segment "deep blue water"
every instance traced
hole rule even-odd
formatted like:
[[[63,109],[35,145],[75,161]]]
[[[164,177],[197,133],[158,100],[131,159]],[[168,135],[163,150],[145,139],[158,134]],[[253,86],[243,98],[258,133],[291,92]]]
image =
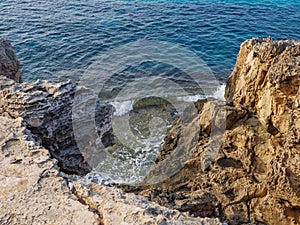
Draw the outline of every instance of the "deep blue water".
[[[270,36],[276,40],[281,39],[300,39],[300,1],[240,1],[228,0],[224,1],[210,0],[162,0],[158,1],[150,0],[146,1],[138,0],[129,1],[95,0],[91,1],[85,0],[56,0],[52,1],[40,0],[0,0],[0,36],[8,39],[13,45],[21,62],[23,76],[23,80],[35,80],[39,78],[53,80],[70,78],[78,81],[83,71],[93,62],[93,57],[113,48],[141,39],[166,41],[178,44],[192,51],[208,64],[218,78],[226,78],[233,68],[240,44],[246,39],[254,37],[266,37]]]

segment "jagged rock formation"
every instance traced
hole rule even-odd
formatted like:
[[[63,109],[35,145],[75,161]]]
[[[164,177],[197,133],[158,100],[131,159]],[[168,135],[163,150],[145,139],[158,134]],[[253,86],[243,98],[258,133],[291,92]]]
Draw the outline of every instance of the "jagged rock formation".
[[[125,187],[129,191],[133,191],[164,206],[187,212],[196,216],[218,217],[232,224],[242,224],[246,223],[261,224],[300,224],[300,126],[300,90],[300,42],[294,41],[282,41],[276,42],[269,38],[267,39],[252,39],[244,42],[241,47],[234,70],[228,80],[225,94],[226,102],[201,100],[194,104],[198,110],[198,116],[196,120],[200,128],[199,141],[192,147],[192,156],[186,163],[180,172],[161,183],[139,187]],[[158,158],[157,163],[166,160],[186,133],[182,128],[192,124],[185,125],[180,118],[169,131],[165,140],[163,150]],[[196,135],[191,131],[190,136]]]
[[[88,171],[88,165],[84,163],[80,152],[76,146],[74,137],[72,131],[72,116],[71,112],[72,108],[72,101],[75,88],[71,83],[64,83],[52,84],[45,81],[38,81],[34,83],[24,83],[20,84],[2,76],[0,76],[0,81],[1,85],[0,94],[1,101],[0,102],[0,115],[15,118],[22,117],[28,128],[39,138],[41,143],[49,150],[52,156],[59,160],[59,164],[64,171],[82,174]]]
[[[18,62],[10,45],[5,40],[0,40],[0,45],[5,47],[4,51],[9,53],[1,54],[5,58],[0,58],[0,68],[6,68],[0,72],[0,203],[0,224],[54,224],[58,225],[65,224],[91,225],[93,224],[110,225],[121,224],[188,224],[221,225],[218,219],[194,218],[178,211],[165,208],[144,198],[131,194],[127,194],[115,187],[100,186],[96,184],[77,182],[74,186],[63,177],[61,171],[70,173],[85,174],[89,169],[76,145],[72,128],[72,118],[71,111],[75,89],[74,85],[68,82],[55,84],[44,81],[38,81],[34,83],[19,83],[19,66]],[[96,122],[98,135],[106,146],[110,144],[110,126],[112,111],[112,107],[104,104],[99,104],[96,108]],[[8,64],[13,66],[8,68]]]
[[[76,195],[86,204],[101,212],[103,224],[110,224],[135,225],[144,224],[167,224],[180,225],[184,224],[195,225],[222,225],[217,219],[205,218],[197,218],[188,216],[188,214],[166,208],[152,202],[148,201],[144,198],[131,193],[125,193],[121,190],[113,187],[101,186],[94,183],[75,183],[74,187]]]
[[[21,118],[15,119],[11,119],[4,117],[0,117],[0,214],[0,224],[64,224],[91,225],[100,223],[100,218],[98,214],[89,210],[88,206],[81,204],[76,197],[70,190],[66,181],[58,175],[59,173],[55,160],[50,159],[49,152],[36,141],[30,131],[26,129],[22,122]]]
[[[48,149],[53,157],[57,159],[62,170],[67,173],[83,174],[87,173],[90,169],[89,165],[85,162],[75,140],[72,123],[72,111],[73,101],[76,89],[75,85],[69,82],[59,83],[54,84],[46,81],[37,81],[33,83],[24,83],[20,84],[0,75],[0,115],[12,118],[22,117],[29,130],[39,138],[43,146]],[[101,104],[97,109],[96,117],[101,117],[98,128],[98,134],[101,138],[112,132],[111,126],[104,126],[104,124],[110,124],[113,107],[106,104]]]
[[[0,224],[53,224],[60,225],[64,224],[77,225],[86,225],[101,224],[105,225],[126,224],[130,225],[135,224],[189,224],[222,225],[217,219],[201,218],[196,218],[190,217],[175,210],[171,210],[150,202],[144,198],[131,194],[127,194],[117,188],[101,186],[93,183],[75,183],[73,193],[66,180],[59,175],[59,168],[57,165],[56,160],[50,159],[49,152],[36,141],[34,136],[22,123],[22,118],[12,119],[5,117],[0,117],[0,219]]]
[[[49,150],[52,156],[58,160],[59,165],[63,171],[68,173],[83,174],[87,173],[90,169],[89,165],[85,162],[75,140],[72,124],[72,107],[76,90],[76,86],[70,82],[54,83],[39,80],[33,83],[16,83],[21,80],[20,73],[19,63],[11,46],[7,41],[0,38],[0,116],[7,116],[11,118],[15,118],[22,117],[24,122],[29,130],[39,138],[43,146]],[[100,118],[98,125],[98,136],[105,138],[112,132],[111,126],[105,126],[105,124],[111,124],[112,106],[105,104],[99,104],[96,110],[96,118]],[[108,146],[111,140],[105,140]],[[12,79],[4,78],[7,77]]]

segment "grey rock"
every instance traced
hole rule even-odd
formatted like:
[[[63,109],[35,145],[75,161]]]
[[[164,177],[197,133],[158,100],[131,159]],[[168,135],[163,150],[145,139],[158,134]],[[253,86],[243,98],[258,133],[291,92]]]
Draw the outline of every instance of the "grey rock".
[[[124,225],[157,224],[190,225],[222,225],[218,219],[208,218],[198,218],[192,217],[185,213],[181,213],[176,210],[172,210],[161,206],[155,203],[149,201],[145,198],[131,193],[126,193],[120,189],[114,187],[100,186],[94,183],[74,183],[75,194],[86,203],[85,204],[92,206],[92,208],[98,211],[102,217],[102,222],[107,225],[113,225],[117,224]]]
[[[59,165],[63,171],[67,173],[84,174],[90,171],[90,166],[84,159],[81,152],[78,147],[74,134],[72,120],[72,107],[76,90],[75,85],[69,82],[56,83],[52,83],[45,81],[38,81],[31,83],[25,83],[18,84],[7,78],[0,76],[0,115],[12,118],[22,117],[29,130],[38,137],[42,145],[49,150],[52,156],[58,160]],[[97,134],[100,138],[105,134],[112,132],[111,127],[112,106],[106,104],[102,104],[97,107],[96,116],[100,117],[98,125]],[[83,125],[85,121],[80,121]],[[106,144],[109,145],[109,139]],[[83,129],[81,132],[86,133]]]
[[[12,79],[16,81],[17,82],[21,82],[22,78],[21,80],[20,64],[18,59],[17,58],[14,50],[10,43],[5,39],[1,39],[0,37],[0,75],[2,75]]]

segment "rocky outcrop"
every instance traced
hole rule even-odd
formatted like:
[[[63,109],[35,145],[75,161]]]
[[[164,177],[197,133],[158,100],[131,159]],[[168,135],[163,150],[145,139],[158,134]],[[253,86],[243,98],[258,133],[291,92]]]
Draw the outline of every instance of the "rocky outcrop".
[[[59,83],[52,83],[39,80],[33,83],[17,83],[10,79],[0,76],[0,115],[15,118],[21,117],[29,130],[39,139],[43,146],[49,150],[52,157],[56,158],[62,170],[67,173],[83,174],[87,173],[90,169],[89,165],[83,159],[82,154],[79,150],[75,140],[72,123],[72,109],[74,97],[76,90],[75,85],[69,82]],[[101,137],[111,133],[111,126],[104,126],[104,124],[110,124],[113,107],[106,104],[101,104],[97,109],[96,118],[101,117],[98,128],[98,135]]]
[[[76,144],[72,127],[72,105],[76,87],[70,82],[56,84],[44,81],[39,81],[32,83],[17,83],[19,75],[13,71],[19,71],[19,64],[9,44],[6,42],[4,51],[10,52],[4,54],[0,61],[0,67],[8,69],[0,77],[0,187],[0,224],[53,224],[57,225],[66,224],[90,225],[95,224],[113,225],[118,224],[188,224],[221,225],[218,219],[200,218],[195,218],[175,210],[171,210],[133,194],[128,194],[117,188],[102,186],[92,183],[77,182],[73,185],[61,171],[73,174],[84,174],[90,169],[88,164],[84,161],[83,157]],[[104,145],[108,145],[112,143],[110,122],[111,124],[112,107],[106,104],[97,104],[95,110],[96,130]],[[88,136],[84,124],[81,131],[81,137]],[[11,67],[5,66],[12,60],[11,65],[16,65]],[[87,104],[95,99],[85,99]],[[85,124],[86,121],[76,120],[80,123]],[[84,104],[77,107],[85,107]]]
[[[172,210],[161,206],[155,203],[149,201],[144,198],[131,193],[125,193],[121,190],[114,187],[100,186],[94,183],[75,183],[74,187],[76,195],[85,203],[101,213],[103,224],[109,224],[113,225],[117,224],[126,225],[153,224],[167,224],[180,225],[184,224],[195,225],[222,225],[218,219],[206,218],[198,218],[192,217],[185,213],[181,213],[176,210]]]
[[[300,80],[300,42],[294,41],[282,41],[276,42],[269,38],[267,39],[252,39],[244,42],[241,47],[234,70],[228,80],[225,95],[226,103],[214,100],[199,100],[195,105],[199,111],[196,121],[200,129],[189,133],[185,132],[183,127],[192,126],[193,120],[187,125],[180,118],[169,131],[165,140],[163,150],[157,159],[156,163],[167,160],[169,155],[177,149],[181,139],[186,135],[193,136],[199,131],[199,141],[191,147],[192,155],[187,161],[185,165],[177,174],[158,184],[135,187],[125,187],[126,190],[137,193],[164,206],[177,209],[198,216],[218,217],[232,224],[300,224],[300,154],[299,137],[300,112],[299,108],[300,96],[299,90]]]
[[[300,41],[276,41],[269,39],[251,39],[242,44],[234,70],[228,80],[225,95],[226,103],[213,99],[200,100],[195,103],[196,113],[187,110],[174,124],[167,134],[162,151],[155,162],[158,166],[163,161],[170,168],[177,167],[179,162],[182,169],[174,175],[163,181],[155,184],[146,182],[154,178],[165,175],[161,167],[154,165],[143,185],[121,187],[128,192],[134,192],[142,197],[127,193],[115,187],[100,186],[93,183],[69,182],[61,176],[60,170],[72,174],[83,174],[90,170],[75,142],[71,112],[75,90],[74,85],[68,82],[55,84],[43,81],[20,84],[19,64],[10,45],[1,39],[0,76],[0,176],[1,181],[0,202],[0,224],[181,224],[220,224],[218,219],[202,219],[206,217],[216,217],[231,224],[300,224],[300,125]],[[100,103],[96,109],[97,133],[106,145],[110,144],[111,129],[110,127],[112,107]],[[175,155],[179,160],[167,160]],[[190,157],[186,158],[186,146]],[[90,135],[83,132],[83,137]]]
[[[91,167],[83,158],[82,153],[79,149],[75,140],[72,121],[72,110],[75,94],[77,90],[75,85],[71,82],[53,83],[39,80],[32,83],[17,83],[21,81],[20,66],[19,62],[11,45],[5,39],[0,39],[0,116],[5,116],[11,118],[17,118],[21,117],[29,130],[36,136],[44,147],[49,150],[51,156],[57,159],[61,170],[67,173],[78,174],[83,175],[90,171]],[[98,104],[94,114],[97,121],[97,135],[109,146],[113,140],[106,137],[111,136],[112,130],[110,125],[113,110],[112,106],[105,104]],[[84,103],[88,102],[87,98]]]
[[[76,225],[85,225],[102,224],[106,225],[125,224],[131,225],[148,224],[188,224],[219,225],[223,224],[216,219],[202,218],[194,218],[180,212],[162,207],[143,198],[132,194],[127,194],[117,188],[113,187],[100,186],[94,183],[82,183],[78,182],[74,184],[74,188],[70,188],[71,184],[61,177],[56,161],[50,158],[49,152],[38,143],[32,134],[22,123],[22,118],[10,119],[6,117],[0,117],[0,210],[0,224],[53,224],[60,225],[65,224]]]
[[[14,80],[17,82],[21,82],[22,78],[21,79],[20,65],[19,61],[17,58],[14,50],[10,43],[5,39],[1,39],[0,37],[0,75],[2,75]]]
[[[50,159],[49,152],[36,141],[30,131],[26,129],[22,122],[21,118],[15,119],[11,119],[4,117],[0,117],[0,214],[0,224],[70,224],[85,225],[100,224],[100,216],[96,213],[90,210],[89,207],[80,203],[77,198],[70,190],[66,181],[59,174],[58,168],[55,160]]]

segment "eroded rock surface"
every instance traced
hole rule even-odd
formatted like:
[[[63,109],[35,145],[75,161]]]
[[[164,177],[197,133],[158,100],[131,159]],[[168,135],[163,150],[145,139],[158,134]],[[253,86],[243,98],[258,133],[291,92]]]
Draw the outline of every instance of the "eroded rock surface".
[[[300,112],[299,108],[300,98],[299,88],[300,82],[300,42],[294,41],[282,41],[276,42],[269,38],[267,39],[252,39],[244,42],[241,47],[234,70],[227,82],[226,93],[226,103],[214,100],[198,101],[195,105],[199,112],[197,119],[200,128],[196,131],[191,130],[189,136],[193,136],[195,132],[200,132],[198,142],[192,149],[192,155],[180,172],[160,184],[124,188],[141,195],[164,206],[199,216],[217,217],[232,224],[242,224],[246,223],[261,224],[300,224],[300,154],[299,137]],[[167,160],[169,155],[175,150],[186,132],[183,132],[184,123],[179,119],[169,131],[162,152],[155,163]]]
[[[31,83],[17,83],[10,79],[0,76],[0,115],[12,118],[22,117],[24,122],[29,130],[39,138],[43,146],[48,149],[53,157],[57,159],[62,170],[68,173],[83,174],[87,173],[90,169],[89,165],[85,162],[75,140],[72,121],[72,108],[76,89],[75,85],[69,82],[59,83],[52,83],[45,81],[38,81]],[[100,104],[94,113],[99,118],[98,134],[100,138],[112,132],[110,124],[113,110],[112,106],[105,104]],[[80,131],[84,134],[84,128]],[[83,125],[85,121],[81,121]]]
[[[73,195],[64,179],[58,175],[59,171],[55,160],[50,159],[49,152],[38,143],[34,139],[30,131],[24,128],[21,118],[15,119],[11,119],[4,117],[0,117],[0,224],[54,224],[58,225],[67,224],[87,225],[100,224],[100,218],[98,214],[91,211],[88,206],[81,204],[75,195]]]
[[[94,183],[75,183],[74,187],[76,195],[86,204],[99,212],[102,216],[102,223],[112,225],[118,224],[122,225],[157,224],[166,224],[180,225],[184,224],[197,225],[221,225],[218,219],[204,218],[197,218],[191,217],[184,213],[181,213],[176,210],[171,210],[149,201],[145,198],[136,195],[131,193],[125,193],[120,189],[114,187],[100,186]]]
[[[11,47],[6,41],[2,41],[5,50],[0,49],[1,53],[0,64],[5,70],[0,76],[0,224],[7,224],[18,225],[22,224],[88,225],[99,224],[103,225],[130,224],[136,225],[145,224],[191,224],[216,225],[221,224],[218,219],[200,218],[194,218],[178,211],[165,208],[146,199],[133,194],[127,194],[115,187],[106,187],[91,183],[77,182],[74,186],[62,177],[62,171],[74,174],[85,174],[89,168],[75,142],[72,126],[72,107],[76,87],[70,82],[56,84],[44,81],[39,81],[32,83],[17,83],[19,74],[14,72],[19,70],[19,64]],[[91,113],[92,120],[95,116],[97,136],[102,139],[103,146],[111,144],[111,123],[112,107],[105,104],[96,104],[95,109]],[[82,138],[89,136],[88,129],[86,122],[77,117]],[[77,109],[80,110],[96,99],[86,98],[84,104],[79,104]]]

